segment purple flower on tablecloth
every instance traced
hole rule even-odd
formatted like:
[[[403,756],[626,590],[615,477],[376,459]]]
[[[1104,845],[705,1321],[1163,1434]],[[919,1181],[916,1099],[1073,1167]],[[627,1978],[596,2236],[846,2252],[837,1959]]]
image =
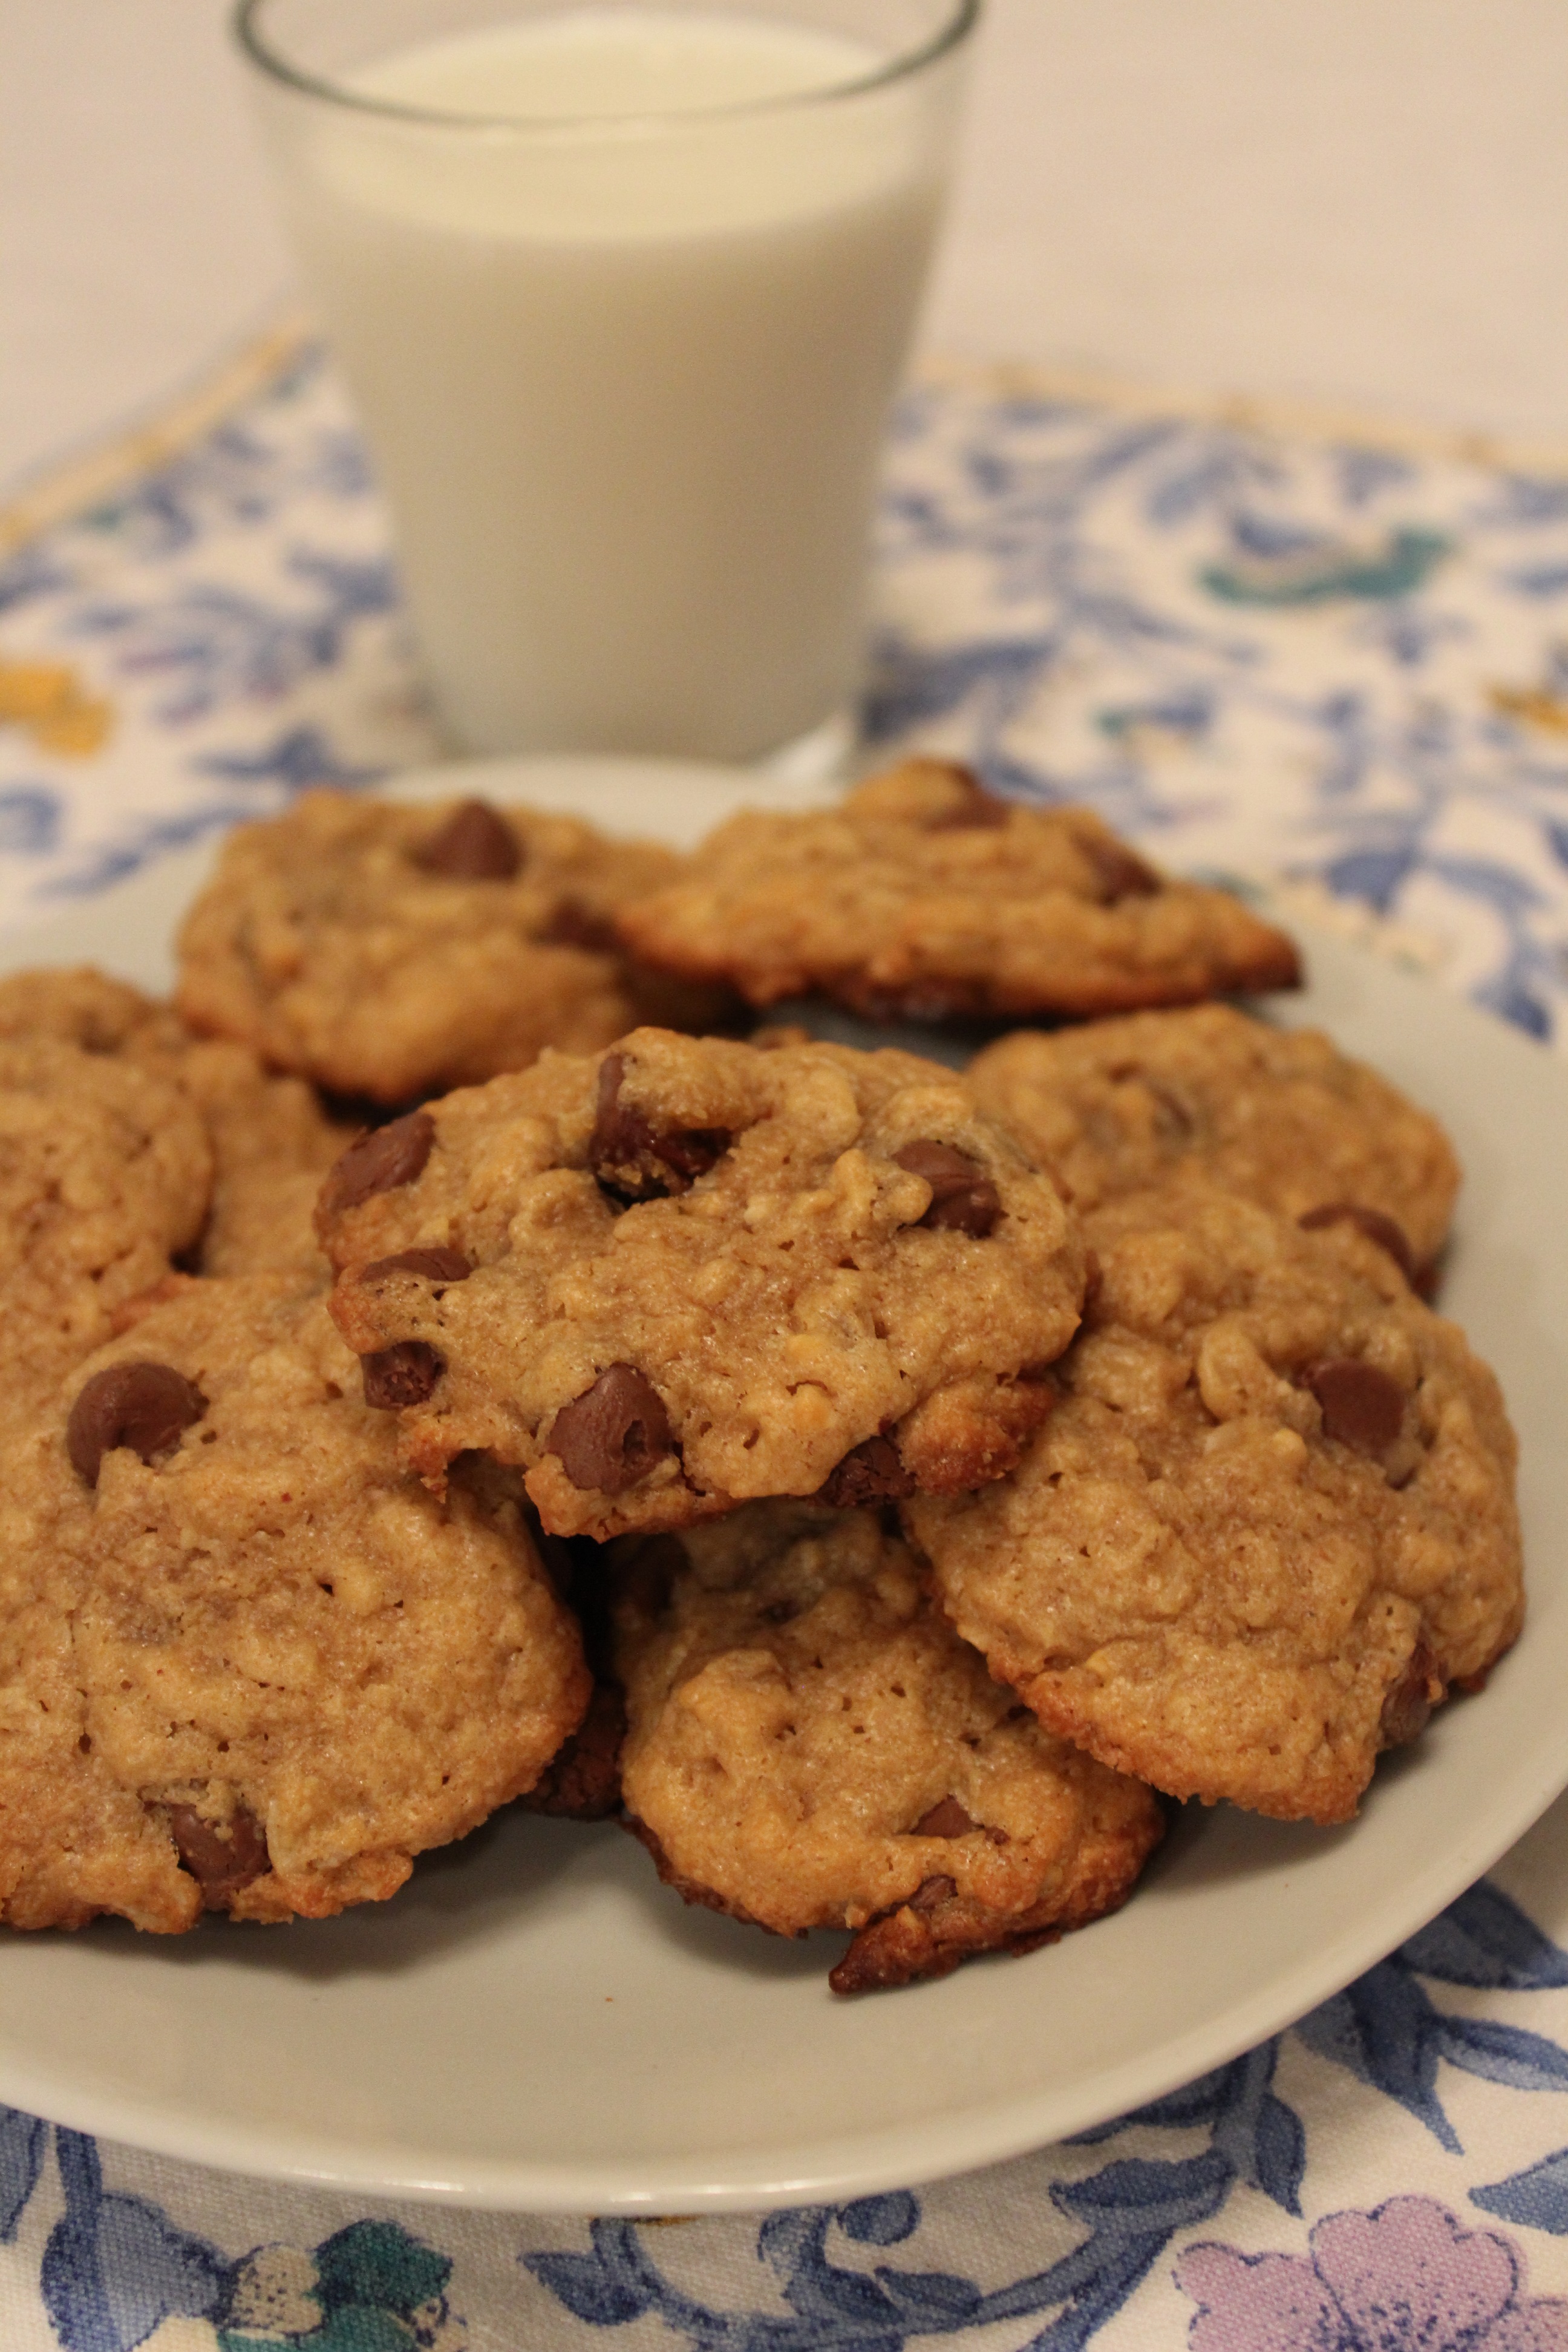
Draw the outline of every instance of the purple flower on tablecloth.
[[[1190,2352],[1568,2352],[1568,2302],[1524,2294],[1523,2263],[1513,2242],[1491,2231],[1467,2231],[1446,2208],[1428,2198],[1406,2195],[1367,2211],[1346,2210],[1329,2215],[1311,2230],[1310,2258],[1285,2254],[1249,2255],[1215,2242],[1193,2246],[1176,2268],[1176,2283],[1200,2305],[1189,2335]]]

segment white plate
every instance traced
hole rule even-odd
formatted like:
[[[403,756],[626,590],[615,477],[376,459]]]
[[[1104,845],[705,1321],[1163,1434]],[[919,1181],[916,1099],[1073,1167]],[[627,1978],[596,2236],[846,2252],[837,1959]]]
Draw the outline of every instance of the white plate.
[[[1308,942],[1311,985],[1280,1017],[1320,1023],[1446,1118],[1468,1170],[1445,1302],[1501,1372],[1522,1443],[1531,1622],[1484,1696],[1447,1708],[1415,1748],[1383,1764],[1358,1823],[1331,1832],[1190,1808],[1126,1911],[1028,1958],[974,1964],[943,1982],[845,2003],[828,1993],[825,1972],[842,1938],[782,1942],[679,1903],[624,1832],[508,1815],[424,1864],[396,1900],[323,1923],[268,1931],[212,1923],[186,1938],[142,1937],[111,1922],[74,1936],[0,1938],[0,2098],[67,2123],[193,2160],[374,2191],[525,2210],[672,2213],[837,2199],[951,2173],[1046,2143],[1168,2090],[1275,2032],[1371,1964],[1456,1895],[1521,1835],[1568,1779],[1568,1713],[1561,1698],[1568,1634],[1568,1251],[1561,1199],[1568,1152],[1568,1072],[1530,1042],[1448,996],[1323,936]],[[608,826],[690,839],[730,805],[762,796],[755,778],[649,762],[500,762],[405,781],[403,793],[472,791],[575,807]],[[175,856],[58,921],[6,941],[0,964],[95,958],[147,986],[167,982],[167,935],[206,859]],[[773,803],[802,805],[810,794],[773,786]]]

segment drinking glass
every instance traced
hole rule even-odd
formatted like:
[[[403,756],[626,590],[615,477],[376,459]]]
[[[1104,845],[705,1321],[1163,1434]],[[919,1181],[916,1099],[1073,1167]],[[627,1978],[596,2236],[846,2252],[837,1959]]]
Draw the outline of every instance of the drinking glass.
[[[961,79],[980,0],[639,0],[564,8],[558,0],[243,0],[237,20],[298,253],[341,359],[388,499],[409,610],[434,702],[456,747],[475,752],[583,750],[752,760],[841,730],[862,678],[869,536],[880,445],[910,339],[949,169]]]

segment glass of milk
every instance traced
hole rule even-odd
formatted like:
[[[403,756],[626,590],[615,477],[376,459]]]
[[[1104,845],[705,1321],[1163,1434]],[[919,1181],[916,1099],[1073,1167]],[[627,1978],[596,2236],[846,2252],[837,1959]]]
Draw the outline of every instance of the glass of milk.
[[[590,750],[749,760],[835,739],[861,684],[869,531],[880,442],[910,341],[949,165],[960,79],[976,0],[244,0],[237,17],[298,248],[351,383],[391,505],[406,595],[434,700],[457,747],[475,752]]]

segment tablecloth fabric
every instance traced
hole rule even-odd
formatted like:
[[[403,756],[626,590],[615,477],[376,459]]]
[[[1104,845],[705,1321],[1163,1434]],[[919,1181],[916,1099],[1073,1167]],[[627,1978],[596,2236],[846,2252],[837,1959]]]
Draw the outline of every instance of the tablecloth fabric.
[[[1568,1800],[1490,1875],[1384,1963],[1278,2039],[1179,2094],[1076,2142],[939,2186],[777,2215],[664,2222],[532,2219],[372,2202],[197,2170],[0,2109],[0,2345],[5,2352],[563,2352],[602,2344],[634,2352],[1063,2352],[1188,2346],[1216,2352],[1568,2352]],[[922,380],[900,410],[879,521],[868,743],[960,752],[1022,797],[1088,800],[1172,867],[1258,886],[1428,971],[1554,1048],[1568,1050],[1568,479],[1484,452],[1321,434],[1069,394],[1040,381],[949,373]],[[155,858],[322,782],[354,786],[440,751],[404,630],[384,519],[360,439],[330,365],[307,343],[172,455],[48,526],[0,534],[0,926],[61,911]]]

